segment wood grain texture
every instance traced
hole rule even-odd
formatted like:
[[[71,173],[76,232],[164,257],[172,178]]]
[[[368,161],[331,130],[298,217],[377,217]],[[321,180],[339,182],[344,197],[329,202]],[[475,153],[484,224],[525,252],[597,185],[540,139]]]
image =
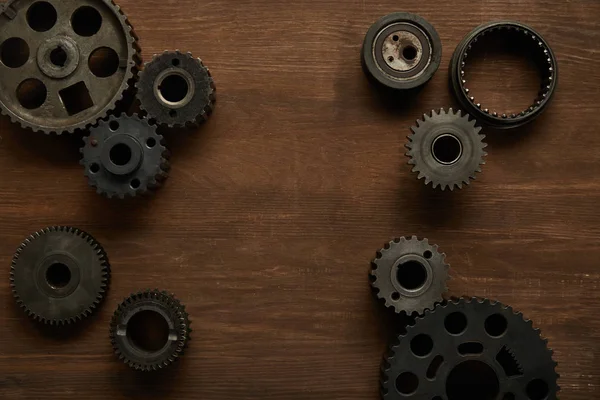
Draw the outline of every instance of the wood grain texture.
[[[201,57],[213,73],[219,92],[215,115],[196,133],[167,136],[174,157],[171,177],[154,198],[111,202],[99,197],[87,185],[78,162],[79,137],[51,137],[20,130],[2,118],[0,126],[0,264],[5,266],[5,279],[0,279],[0,398],[5,399],[307,399],[378,399],[379,361],[395,325],[373,300],[366,280],[370,260],[383,243],[399,235],[419,234],[440,245],[452,267],[451,294],[492,297],[523,311],[547,337],[559,363],[561,400],[600,399],[600,307],[598,290],[600,249],[600,197],[599,106],[600,2],[592,0],[401,1],[381,0],[299,0],[288,2],[269,0],[120,0],[140,36],[145,60],[166,49],[188,50]],[[560,66],[559,88],[549,110],[531,126],[512,132],[488,132],[489,158],[477,182],[461,193],[435,193],[418,182],[406,164],[403,145],[410,126],[425,110],[456,105],[447,88],[447,66],[454,47],[474,26],[493,19],[517,19],[538,29],[555,50]],[[16,308],[7,280],[11,256],[26,235],[47,225],[72,225],[90,232],[106,247],[114,274],[106,303],[92,319],[68,337],[46,336]],[[401,108],[379,100],[360,69],[359,50],[366,30],[379,17],[393,11],[419,12],[437,28],[444,46],[442,66],[428,86]],[[114,359],[108,338],[108,324],[115,307],[128,293],[146,287],[172,290],[187,306],[193,320],[193,339],[182,362],[162,376],[139,376]],[[523,95],[517,85],[507,88],[507,95]]]

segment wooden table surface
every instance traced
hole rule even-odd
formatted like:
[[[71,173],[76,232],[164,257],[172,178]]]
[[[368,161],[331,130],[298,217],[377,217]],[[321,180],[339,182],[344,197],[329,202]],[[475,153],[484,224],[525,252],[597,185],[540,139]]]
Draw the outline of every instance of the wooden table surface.
[[[379,360],[398,324],[374,302],[368,283],[369,262],[383,243],[397,236],[417,234],[439,244],[451,266],[450,294],[489,297],[511,305],[533,320],[554,349],[562,388],[561,400],[600,399],[600,317],[599,313],[600,205],[600,134],[600,68],[600,1],[590,0],[401,1],[372,1],[296,0],[120,1],[139,35],[145,60],[166,49],[190,50],[210,67],[219,90],[215,115],[195,133],[167,135],[172,155],[172,175],[155,197],[109,202],[87,186],[79,163],[79,136],[51,137],[19,129],[3,117],[0,125],[0,263],[5,266],[5,279],[0,279],[0,398],[5,399],[328,399],[378,399]],[[447,67],[453,50],[463,36],[480,23],[498,19],[515,19],[537,28],[555,50],[560,68],[559,89],[547,112],[528,127],[508,132],[488,132],[489,156],[479,179],[464,191],[439,193],[425,187],[407,167],[403,146],[411,124],[427,109],[456,106],[447,86]],[[20,242],[30,233],[50,225],[71,225],[88,231],[103,244],[111,260],[113,275],[107,299],[97,314],[73,333],[48,336],[16,307],[8,283],[9,263]],[[424,90],[401,106],[384,102],[369,85],[359,65],[359,50],[366,30],[379,17],[393,11],[419,12],[437,28],[444,47],[441,68]],[[108,323],[117,304],[132,291],[156,287],[174,292],[186,305],[192,318],[193,340],[180,364],[159,376],[138,375],[114,359],[108,337]],[[504,74],[504,84],[488,85],[515,65],[491,61],[478,77],[492,102],[528,100],[526,73]]]

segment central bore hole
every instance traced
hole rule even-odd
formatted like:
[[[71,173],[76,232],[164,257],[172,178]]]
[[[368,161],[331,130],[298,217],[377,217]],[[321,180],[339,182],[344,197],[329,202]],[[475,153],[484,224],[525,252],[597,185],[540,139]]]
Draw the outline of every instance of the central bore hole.
[[[189,89],[187,81],[181,76],[177,74],[173,74],[168,76],[164,78],[159,87],[160,94],[166,101],[172,103],[176,103],[180,102],[185,98],[188,93]]]
[[[434,141],[432,145],[432,152],[436,160],[441,163],[446,164],[452,164],[458,161],[461,156],[462,152],[462,144],[456,136],[449,134],[445,134],[437,137]]]
[[[67,59],[67,54],[62,47],[58,47],[51,51],[50,56],[50,61],[56,66],[60,67],[64,67],[66,63]]]
[[[413,46],[409,45],[405,47],[404,47],[402,51],[402,55],[404,59],[410,61],[414,60],[417,56],[417,49]]]
[[[54,263],[47,269],[46,274],[46,280],[49,285],[54,288],[57,289],[63,288],[68,285],[71,279],[71,273],[69,268],[65,264],[61,263]]]
[[[459,364],[449,373],[446,383],[446,391],[448,400],[496,400],[499,392],[499,381],[493,369],[485,363],[477,360],[470,360]]]
[[[123,143],[119,143],[111,148],[109,156],[111,161],[118,166],[123,166],[129,163],[132,157],[132,153],[130,147]]]
[[[129,321],[127,325],[126,332],[127,336],[133,345],[144,351],[153,352],[161,350],[168,341],[169,333],[169,327],[167,322],[163,316],[157,312],[150,310],[144,310],[134,315]]]
[[[397,279],[399,284],[404,288],[409,290],[413,290],[421,287],[425,284],[427,277],[427,272],[424,266],[420,263],[416,261],[411,260],[399,265],[397,272]]]

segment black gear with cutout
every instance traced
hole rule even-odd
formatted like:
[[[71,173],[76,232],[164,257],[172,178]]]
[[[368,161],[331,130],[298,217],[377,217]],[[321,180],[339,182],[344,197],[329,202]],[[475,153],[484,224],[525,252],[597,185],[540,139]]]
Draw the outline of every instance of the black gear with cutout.
[[[168,161],[169,153],[163,145],[163,137],[156,132],[156,126],[150,124],[147,119],[125,115],[118,117],[112,116],[106,121],[100,121],[97,127],[91,128],[89,136],[84,138],[84,146],[81,150],[83,157],[80,163],[84,166],[86,175],[90,185],[96,188],[98,193],[110,198],[115,197],[121,198],[150,193],[159,188],[167,177],[170,166]]]
[[[553,351],[547,347],[547,340],[541,338],[539,329],[534,329],[530,320],[525,320],[522,314],[500,303],[473,298],[443,302],[416,319],[414,325],[408,326],[406,334],[400,335],[384,359],[381,371],[381,391],[383,400],[422,399],[447,400],[555,400],[560,388],[557,384],[558,375],[555,370],[557,363],[552,360]]]
[[[394,309],[396,313],[406,312],[409,316],[414,313],[421,314],[427,309],[433,309],[436,303],[443,301],[443,295],[447,290],[448,271],[449,266],[445,261],[446,254],[438,252],[438,245],[430,245],[427,239],[419,240],[416,236],[399,238],[389,242],[386,246],[377,253],[377,257],[372,262],[372,269],[370,273],[371,284],[377,296],[386,306]]]
[[[12,261],[10,276],[10,284],[18,305],[33,319],[51,325],[64,325],[74,323],[90,315],[100,304],[108,287],[110,276],[110,268],[107,256],[100,244],[91,235],[76,228],[60,226],[46,228],[31,235],[20,245]]]
[[[112,318],[110,329],[110,337],[113,348],[117,357],[133,369],[144,371],[160,370],[172,364],[181,356],[190,338],[190,321],[184,305],[171,294],[156,289],[143,291],[131,295],[119,305]],[[159,347],[150,347],[140,339],[148,340],[148,335],[154,335],[154,340],[158,339]],[[139,318],[143,313],[147,314],[145,320]],[[160,332],[159,326],[164,326],[164,332]],[[136,331],[141,333],[141,339],[136,335]],[[147,318],[149,313],[152,319]]]

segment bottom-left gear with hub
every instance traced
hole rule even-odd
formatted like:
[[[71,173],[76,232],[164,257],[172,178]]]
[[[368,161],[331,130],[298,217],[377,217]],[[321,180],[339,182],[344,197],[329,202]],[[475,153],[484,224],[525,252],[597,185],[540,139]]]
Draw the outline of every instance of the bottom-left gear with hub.
[[[32,318],[50,325],[65,325],[81,320],[91,314],[103,299],[109,283],[110,268],[107,256],[100,244],[90,235],[76,228],[60,226],[46,228],[31,235],[20,245],[12,261],[10,276],[10,283],[17,302]]]

